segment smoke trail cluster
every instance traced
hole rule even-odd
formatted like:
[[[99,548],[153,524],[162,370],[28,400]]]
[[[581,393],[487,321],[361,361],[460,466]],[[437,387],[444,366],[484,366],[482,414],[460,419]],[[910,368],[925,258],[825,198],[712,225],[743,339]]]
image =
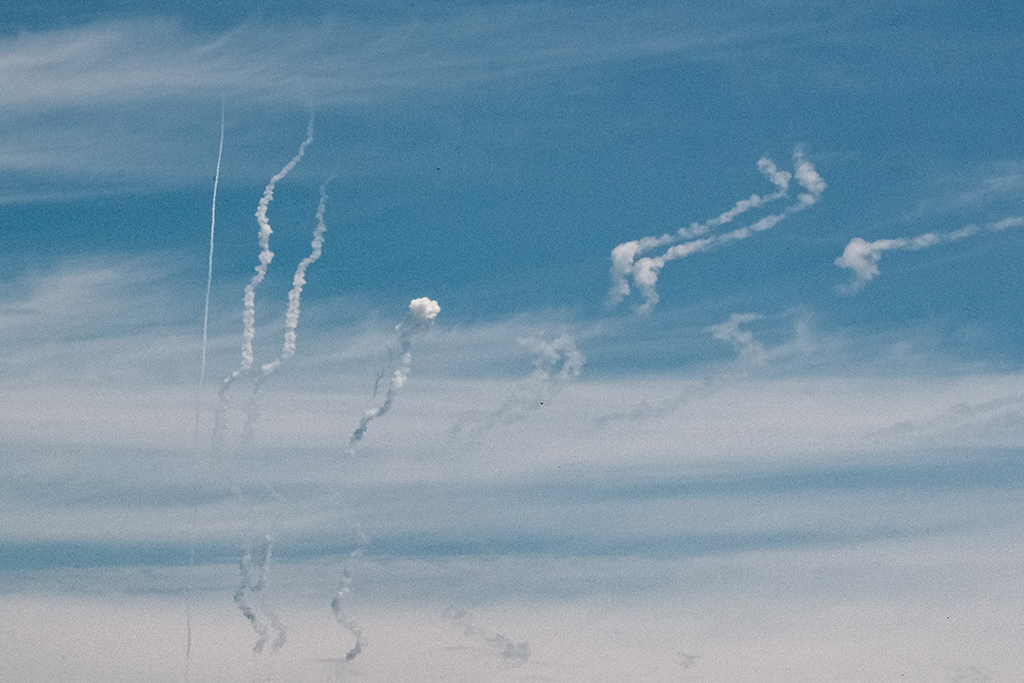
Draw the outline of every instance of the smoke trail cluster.
[[[532,373],[516,387],[512,394],[497,408],[485,416],[466,415],[459,419],[449,430],[450,436],[456,436],[468,429],[476,437],[500,424],[509,424],[523,419],[540,408],[544,403],[555,396],[565,387],[579,378],[586,359],[584,355],[578,350],[572,337],[566,333],[550,340],[537,337],[520,339],[519,343],[535,354]]]
[[[284,340],[281,353],[278,358],[261,366],[261,371],[254,384],[250,401],[246,409],[246,420],[244,430],[244,441],[251,441],[254,429],[260,415],[259,404],[263,385],[269,376],[274,373],[283,361],[294,356],[296,350],[297,330],[300,314],[301,293],[306,282],[305,275],[307,268],[321,257],[326,228],[324,217],[328,196],[325,189],[334,177],[329,177],[320,187],[319,194],[320,198],[315,215],[316,224],[311,245],[312,252],[299,263],[293,276],[292,287],[288,294],[288,306],[286,311]]]
[[[1009,228],[1024,226],[1024,217],[1011,217],[981,226],[972,224],[948,233],[927,233],[909,238],[882,239],[872,242],[868,242],[860,238],[854,238],[847,244],[842,255],[835,259],[834,263],[840,267],[851,271],[852,279],[842,288],[851,293],[858,291],[880,274],[878,264],[884,251],[895,250],[914,251],[941,244],[954,242],[986,232],[998,232]]]
[[[525,641],[517,643],[500,633],[494,633],[482,630],[469,622],[468,615],[463,611],[459,611],[452,615],[463,636],[474,639],[488,647],[498,655],[503,664],[511,668],[522,666],[530,658],[531,650],[529,643]]]
[[[271,645],[271,652],[276,652],[284,646],[287,638],[287,631],[276,614],[267,604],[263,593],[266,583],[271,556],[273,537],[267,534],[258,546],[254,558],[252,544],[247,546],[242,556],[239,567],[239,583],[233,595],[234,602],[250,624],[257,635],[257,640],[252,651],[257,654],[261,654],[269,641]],[[271,642],[271,631],[274,635]]]
[[[234,381],[249,371],[253,364],[253,343],[255,336],[255,290],[265,277],[274,255],[269,246],[269,241],[272,230],[266,213],[273,196],[276,183],[285,178],[304,156],[306,148],[312,143],[314,118],[311,114],[307,127],[307,138],[302,142],[296,155],[276,174],[269,181],[259,202],[255,214],[259,227],[258,240],[260,248],[259,262],[255,269],[256,273],[245,288],[243,303],[243,331],[240,366],[223,380],[218,395],[218,404],[215,414],[212,442],[215,452],[222,446],[226,430],[227,394]]]
[[[409,312],[405,320],[396,327],[398,338],[400,357],[398,367],[394,369],[384,400],[380,406],[366,410],[357,428],[352,434],[349,445],[349,450],[363,438],[371,421],[384,415],[389,411],[398,392],[405,383],[411,368],[411,338],[416,334],[429,329],[440,311],[438,303],[426,297],[422,297],[410,301]]]
[[[633,286],[639,289],[645,301],[635,309],[640,313],[649,313],[659,301],[656,285],[661,271],[668,262],[746,238],[769,229],[788,217],[815,204],[826,186],[811,162],[807,161],[799,149],[794,152],[794,174],[779,170],[773,161],[764,157],[758,161],[757,167],[777,189],[773,193],[763,196],[753,194],[748,198],[740,200],[729,210],[703,223],[694,223],[675,232],[657,237],[647,237],[618,245],[612,251],[611,282],[609,304],[614,307],[631,294]],[[713,229],[729,223],[745,212],[787,196],[790,180],[794,177],[805,192],[799,194],[796,202],[786,207],[779,213],[766,216],[747,226],[717,235],[708,235]],[[659,256],[640,256],[645,252],[666,246],[670,247]]]

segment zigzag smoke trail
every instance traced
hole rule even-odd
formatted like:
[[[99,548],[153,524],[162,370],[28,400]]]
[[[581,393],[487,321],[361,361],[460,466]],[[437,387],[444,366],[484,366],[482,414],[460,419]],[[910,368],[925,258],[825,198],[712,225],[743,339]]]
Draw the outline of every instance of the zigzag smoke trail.
[[[319,192],[320,197],[315,216],[316,224],[311,245],[311,253],[299,263],[294,274],[292,287],[288,295],[288,300],[283,347],[279,357],[273,361],[262,365],[261,372],[254,385],[252,396],[246,412],[246,433],[251,434],[259,417],[259,401],[264,381],[279,368],[283,361],[295,355],[296,350],[297,330],[300,314],[300,303],[302,290],[306,283],[305,274],[308,267],[319,259],[322,254],[325,233],[327,229],[324,218],[327,199],[326,188],[333,178],[331,175],[321,186]]]
[[[659,238],[647,238],[618,245],[612,252],[611,285],[608,304],[615,306],[632,292],[627,277],[632,277],[634,285],[640,288],[645,302],[635,309],[642,314],[649,313],[659,301],[656,285],[660,272],[666,263],[683,258],[693,253],[710,250],[717,246],[746,238],[773,227],[786,218],[815,204],[826,187],[825,183],[798,149],[794,152],[795,176],[798,182],[806,191],[798,196],[798,201],[777,214],[766,216],[752,224],[720,235],[694,239],[690,238],[707,233],[711,227],[724,224],[745,211],[786,195],[790,173],[779,171],[771,160],[762,157],[757,166],[780,190],[761,199],[757,194],[739,202],[731,209],[715,219],[680,230],[676,235],[666,235]],[[660,257],[645,257],[635,260],[641,252],[682,239],[691,240],[672,246]]]
[[[311,114],[307,127],[307,137],[301,144],[297,153],[285,167],[271,178],[259,202],[255,215],[260,228],[258,238],[260,246],[259,263],[255,268],[256,273],[245,288],[243,318],[243,336],[240,367],[223,379],[222,385],[218,393],[218,405],[215,415],[215,421],[212,442],[215,450],[221,446],[226,429],[226,397],[233,381],[249,371],[253,363],[253,342],[255,335],[255,289],[263,280],[274,255],[269,246],[269,239],[272,232],[266,213],[273,194],[276,183],[286,177],[302,158],[306,149],[313,139],[314,116]]]
[[[401,356],[398,368],[394,370],[384,401],[379,407],[370,409],[365,412],[350,440],[349,451],[363,438],[371,421],[386,414],[390,409],[398,392],[406,381],[411,368],[411,336],[430,328],[440,310],[438,303],[425,297],[410,301],[408,314],[405,320],[396,327]]]

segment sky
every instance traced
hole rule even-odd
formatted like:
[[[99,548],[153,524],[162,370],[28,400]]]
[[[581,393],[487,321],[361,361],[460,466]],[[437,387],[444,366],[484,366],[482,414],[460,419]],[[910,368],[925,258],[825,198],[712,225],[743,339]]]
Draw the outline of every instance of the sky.
[[[377,2],[52,2],[14,7],[0,18],[0,490],[0,679],[21,682],[617,681],[798,682],[886,680],[945,683],[1011,682],[1024,667],[1019,579],[1024,553],[1024,281],[1018,276],[1024,239],[1023,16],[1010,2]]]

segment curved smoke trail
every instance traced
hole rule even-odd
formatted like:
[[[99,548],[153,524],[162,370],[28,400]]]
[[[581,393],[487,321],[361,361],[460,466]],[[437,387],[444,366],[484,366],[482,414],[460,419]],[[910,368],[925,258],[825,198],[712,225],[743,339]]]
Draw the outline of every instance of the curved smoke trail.
[[[288,295],[288,307],[286,313],[284,341],[280,356],[273,361],[262,365],[260,374],[255,381],[250,403],[246,410],[245,432],[251,439],[252,432],[259,419],[259,400],[262,393],[262,386],[270,375],[280,366],[283,361],[294,356],[296,350],[297,330],[300,314],[301,294],[306,283],[305,274],[308,267],[319,259],[322,254],[325,233],[327,229],[324,218],[327,199],[326,188],[333,179],[333,175],[325,180],[319,189],[320,200],[315,214],[316,224],[311,245],[311,253],[299,263],[294,274],[292,287]]]
[[[406,381],[411,368],[411,336],[430,328],[440,310],[438,303],[426,297],[421,297],[410,302],[408,316],[396,328],[401,356],[398,367],[394,371],[383,402],[379,407],[370,409],[365,412],[350,440],[349,450],[363,438],[371,421],[386,414],[390,409],[398,392]]]
[[[787,207],[780,213],[766,216],[747,226],[719,235],[690,239],[709,232],[709,228],[729,222],[736,216],[771,199],[785,196],[791,174],[778,170],[772,161],[762,157],[758,164],[759,168],[780,190],[764,199],[754,195],[748,200],[741,200],[731,209],[717,218],[661,238],[647,238],[618,245],[612,252],[611,284],[609,304],[615,306],[631,293],[630,277],[643,296],[644,302],[636,308],[638,313],[649,313],[659,300],[656,284],[661,271],[666,264],[698,252],[708,251],[716,247],[746,238],[769,229],[790,216],[815,204],[826,186],[810,162],[806,160],[799,149],[794,152],[794,176],[805,192],[798,195],[797,202]],[[688,240],[670,247],[661,256],[635,258],[646,250],[681,240]]]
[[[255,336],[255,289],[263,280],[274,254],[269,247],[269,239],[272,232],[266,213],[273,194],[276,183],[284,178],[302,158],[306,149],[313,139],[313,131],[314,117],[311,113],[307,128],[307,137],[301,144],[297,154],[269,181],[259,202],[255,215],[260,228],[258,238],[260,247],[259,264],[255,267],[256,272],[245,289],[243,305],[243,335],[240,367],[224,378],[218,394],[218,405],[216,410],[212,439],[214,451],[222,445],[226,427],[227,394],[234,380],[248,372],[253,364],[253,343]]]

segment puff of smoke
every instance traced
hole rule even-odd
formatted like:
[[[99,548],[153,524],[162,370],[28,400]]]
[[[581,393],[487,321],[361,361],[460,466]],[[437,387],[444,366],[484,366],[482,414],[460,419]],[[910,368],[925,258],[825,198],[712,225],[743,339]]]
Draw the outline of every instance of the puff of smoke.
[[[621,244],[613,250],[612,283],[610,301],[613,306],[630,294],[631,289],[627,278],[631,276],[634,283],[641,291],[644,301],[636,310],[642,314],[649,313],[660,300],[656,287],[660,272],[667,263],[703,251],[746,238],[769,229],[791,215],[815,204],[826,186],[811,162],[807,161],[799,149],[794,152],[795,179],[807,191],[798,195],[797,202],[785,208],[782,212],[764,217],[750,225],[719,235],[700,238],[672,246],[660,256],[635,259],[643,250],[670,243],[659,237]],[[708,232],[709,226],[724,224],[745,211],[786,195],[790,174],[778,170],[772,161],[763,157],[758,164],[759,169],[779,188],[778,192],[763,198],[753,195],[750,200],[743,200],[724,214],[703,224],[691,226],[684,234],[687,239]]]
[[[384,415],[389,411],[398,392],[405,383],[411,368],[411,338],[416,334],[429,329],[440,311],[438,303],[426,297],[422,297],[410,301],[409,312],[405,320],[396,327],[398,338],[400,357],[399,365],[393,372],[384,400],[380,406],[366,410],[350,439],[349,450],[363,438],[371,421]]]
[[[639,255],[646,251],[707,234],[711,229],[728,223],[738,216],[752,209],[785,196],[792,174],[779,170],[773,161],[767,158],[761,158],[757,164],[758,169],[778,188],[776,192],[763,196],[752,194],[749,198],[738,200],[733,207],[716,217],[699,224],[695,223],[680,229],[674,234],[665,234],[659,237],[647,237],[618,245],[612,250],[611,285],[609,296],[609,306],[615,306],[632,292],[627,278],[634,274],[634,262]]]
[[[255,290],[263,280],[274,255],[269,246],[269,240],[272,230],[266,214],[277,182],[287,176],[303,157],[306,149],[313,140],[314,117],[311,112],[307,127],[307,136],[301,144],[297,153],[281,170],[270,179],[259,202],[255,214],[259,227],[258,240],[260,247],[259,262],[255,269],[256,273],[245,288],[243,302],[243,334],[240,367],[224,378],[218,393],[218,404],[215,414],[212,442],[214,450],[218,450],[222,446],[226,427],[227,393],[235,380],[249,371],[253,363],[253,343],[255,336]]]
[[[354,645],[345,656],[345,661],[352,661],[360,654],[366,644],[362,628],[344,612],[344,601],[351,592],[352,578],[352,565],[361,555],[367,542],[366,536],[360,532],[360,543],[350,554],[344,568],[338,588],[331,602],[331,610],[338,624],[344,628],[355,637],[356,641]]]
[[[852,280],[839,288],[849,293],[855,293],[880,274],[878,264],[884,251],[893,250],[915,251],[936,245],[953,242],[976,235],[982,232],[998,232],[1008,228],[1024,226],[1024,217],[1009,217],[983,226],[969,225],[954,231],[942,234],[927,233],[911,238],[882,239],[870,242],[860,238],[853,238],[845,247],[842,255],[836,258],[834,262],[838,267],[851,270]]]
[[[572,337],[566,333],[551,340],[537,337],[520,339],[519,343],[534,353],[533,371],[498,408],[483,417],[463,416],[449,430],[450,436],[456,436],[468,428],[477,437],[499,424],[509,424],[525,418],[579,377],[586,359],[576,346]]]

